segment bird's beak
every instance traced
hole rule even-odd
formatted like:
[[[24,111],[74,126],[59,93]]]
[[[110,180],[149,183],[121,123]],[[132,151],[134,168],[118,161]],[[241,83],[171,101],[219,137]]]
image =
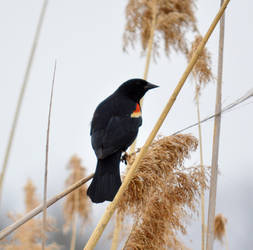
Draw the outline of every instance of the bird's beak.
[[[147,91],[148,90],[159,87],[159,86],[149,83],[144,87]]]

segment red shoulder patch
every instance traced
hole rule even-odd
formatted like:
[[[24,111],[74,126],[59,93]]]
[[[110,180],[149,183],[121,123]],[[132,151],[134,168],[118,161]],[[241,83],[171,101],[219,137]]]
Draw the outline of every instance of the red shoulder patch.
[[[140,111],[140,106],[137,102],[136,107],[136,109],[134,111],[135,113],[139,113]]]
[[[137,118],[141,117],[141,109],[139,104],[137,102],[136,107],[136,108],[131,115],[132,118]]]

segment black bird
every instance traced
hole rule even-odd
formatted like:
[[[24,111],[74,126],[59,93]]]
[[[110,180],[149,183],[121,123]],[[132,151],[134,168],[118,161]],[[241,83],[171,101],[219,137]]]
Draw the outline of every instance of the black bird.
[[[148,90],[159,86],[149,83],[142,79],[132,79],[125,82],[111,95],[98,105],[94,113],[91,125],[91,140],[92,146],[98,159],[95,174],[91,183],[87,191],[87,194],[93,202],[98,203],[106,201],[112,201],[118,190],[121,184],[119,164],[122,152],[127,150],[128,147],[132,144],[136,137],[138,132],[138,128],[142,125],[142,121],[140,104],[140,100]]]

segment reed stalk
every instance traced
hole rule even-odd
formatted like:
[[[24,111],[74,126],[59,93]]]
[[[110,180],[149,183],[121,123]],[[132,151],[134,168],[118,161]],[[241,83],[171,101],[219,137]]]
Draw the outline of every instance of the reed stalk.
[[[104,215],[100,220],[97,226],[93,232],[84,249],[89,250],[94,248],[103,232],[106,226],[113,214],[116,208],[118,203],[126,189],[139,165],[142,158],[147,151],[149,146],[155,137],[157,133],[164,121],[167,115],[174,103],[178,95],[186,80],[202,51],[210,36],[225,10],[230,0],[225,0],[222,6],[217,14],[214,19],[212,23],[197,49],[193,55],[177,86],[171,96],[168,102],[162,112],[158,120],[145,143],[130,169],[114,199],[109,205],[106,210]]]
[[[46,220],[47,214],[46,208],[47,210],[46,200],[47,202],[47,184],[48,166],[48,162],[49,144],[50,124],[51,120],[52,103],[54,87],[55,78],[56,68],[56,60],[55,62],[53,76],[51,91],[49,108],[48,119],[47,133],[46,140],[46,152],[45,163],[44,182],[43,203],[43,212],[42,231],[42,250],[46,249],[45,248],[46,242],[46,232],[47,224]]]
[[[33,61],[37,46],[41,31],[41,29],[44,19],[47,8],[48,2],[48,0],[44,0],[36,30],[32,45],[30,52],[30,53],[23,80],[21,89],[19,95],[17,105],[15,111],[14,118],[12,122],[11,128],[5,153],[4,160],[1,173],[0,176],[0,202],[2,197],[3,183],[6,172],[7,167],[11,149],[16,129],[19,116],[21,107],[23,102],[25,92],[29,78]]]
[[[214,234],[214,223],[216,203],[217,184],[218,168],[219,145],[220,133],[221,119],[221,115],[215,116],[214,124],[213,145],[212,152],[211,177],[210,184],[209,201],[208,218],[207,235],[206,246],[206,250],[213,250]],[[217,79],[216,100],[215,113],[220,113],[221,111],[222,84],[223,60],[224,37],[225,25],[225,13],[221,18],[220,24],[219,45],[218,68]],[[225,1],[221,0],[221,5],[223,5]]]
[[[119,240],[121,229],[122,231],[122,214],[118,212],[116,214],[115,225],[114,229],[112,242],[111,249],[112,250],[117,250],[119,243],[120,240]]]
[[[72,232],[71,241],[70,250],[75,250],[76,241],[77,227],[77,223],[78,213],[77,213],[79,206],[79,192],[76,190],[74,193],[74,207],[73,209],[74,211],[72,225]],[[80,175],[79,171],[80,172],[78,168],[77,173],[76,172],[75,170],[74,174],[77,175],[73,178],[78,179]]]
[[[76,241],[77,227],[77,218],[78,216],[76,212],[73,216],[72,227],[72,234],[71,239],[70,250],[75,250]],[[77,194],[78,196],[78,193]]]
[[[205,194],[204,187],[201,186],[201,249],[204,250],[205,248],[205,233],[206,229],[205,224]],[[197,110],[198,124],[199,141],[200,157],[200,165],[202,174],[204,175],[204,171],[203,154],[203,148],[202,137],[202,133],[200,119],[200,111],[199,98],[199,94],[197,94],[196,97]]]

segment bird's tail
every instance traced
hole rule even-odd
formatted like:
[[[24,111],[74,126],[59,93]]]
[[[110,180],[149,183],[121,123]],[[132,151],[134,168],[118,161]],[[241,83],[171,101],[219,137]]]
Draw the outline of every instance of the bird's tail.
[[[118,190],[121,185],[120,172],[119,166],[121,154],[121,152],[117,152],[117,153],[111,155],[104,159],[99,159],[97,163],[96,170],[92,181],[87,191],[87,195],[91,198],[92,202],[96,203],[100,203],[106,201],[112,201]]]

